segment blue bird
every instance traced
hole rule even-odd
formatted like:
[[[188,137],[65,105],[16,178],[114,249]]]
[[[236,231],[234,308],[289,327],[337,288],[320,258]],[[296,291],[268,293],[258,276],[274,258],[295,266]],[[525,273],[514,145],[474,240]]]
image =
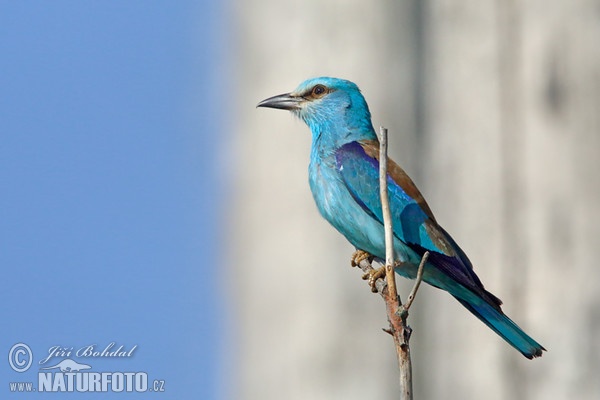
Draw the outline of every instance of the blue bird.
[[[289,110],[308,125],[312,134],[312,143],[309,170],[309,183],[315,202],[322,216],[342,234],[358,249],[368,253],[380,260],[385,259],[385,242],[379,186],[379,141],[372,124],[369,108],[358,87],[353,82],[335,78],[321,77],[304,81],[293,92],[271,97],[259,103],[257,107],[266,107]],[[486,290],[474,271],[470,260],[448,233],[440,226],[422,195],[408,175],[393,161],[389,159],[387,180],[393,225],[395,258],[403,263],[395,271],[406,278],[415,279],[420,260],[427,250],[430,254],[424,269],[423,281],[448,292],[497,334],[529,359],[540,356],[545,349],[507,317],[501,309],[501,300]]]

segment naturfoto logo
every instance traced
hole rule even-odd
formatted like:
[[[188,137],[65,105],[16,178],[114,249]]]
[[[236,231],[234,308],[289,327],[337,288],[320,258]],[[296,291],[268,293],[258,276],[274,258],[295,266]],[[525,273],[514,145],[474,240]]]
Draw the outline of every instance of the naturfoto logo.
[[[49,347],[43,358],[38,361],[37,383],[33,378],[28,381],[9,382],[9,391],[14,392],[165,392],[165,381],[160,379],[149,380],[147,371],[124,371],[122,367],[115,371],[98,370],[92,367],[94,360],[129,359],[133,357],[138,345],[128,347],[111,342],[103,347],[93,343],[82,347],[54,346]],[[10,348],[8,360],[10,367],[19,374],[25,373],[33,365],[34,355],[30,347],[24,343],[17,343]]]

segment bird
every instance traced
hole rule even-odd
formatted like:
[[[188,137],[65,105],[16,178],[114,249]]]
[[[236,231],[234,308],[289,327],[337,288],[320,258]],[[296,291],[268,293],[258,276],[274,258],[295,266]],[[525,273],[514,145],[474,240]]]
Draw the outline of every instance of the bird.
[[[351,81],[332,77],[319,77],[305,80],[292,92],[270,97],[260,102],[257,106],[291,111],[310,128],[312,139],[309,168],[309,185],[319,213],[360,252],[380,261],[385,259],[385,235],[379,185],[379,139],[373,127],[369,107],[358,86]],[[423,269],[423,281],[447,292],[503,339],[529,359],[541,356],[546,349],[526,333],[502,311],[500,299],[485,289],[468,257],[446,230],[439,224],[422,194],[411,179],[397,163],[388,158],[388,192],[392,220],[394,257],[401,262],[394,271],[405,278],[415,279],[420,261],[425,253],[430,253]]]

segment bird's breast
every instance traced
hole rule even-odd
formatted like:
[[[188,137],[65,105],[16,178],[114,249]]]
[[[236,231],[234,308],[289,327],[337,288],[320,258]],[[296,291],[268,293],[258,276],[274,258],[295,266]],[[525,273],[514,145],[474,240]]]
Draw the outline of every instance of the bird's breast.
[[[354,199],[345,184],[334,160],[315,157],[311,157],[311,163],[309,167],[309,181],[314,200],[321,215],[349,241],[356,247],[369,252],[379,257],[385,257],[385,246],[382,225],[371,217]]]
[[[339,173],[337,173],[334,163],[328,163],[320,159],[312,159],[309,168],[309,182],[312,194],[318,209],[324,218],[331,222],[335,218],[337,213],[343,206],[341,203],[344,196],[343,192],[345,189]]]

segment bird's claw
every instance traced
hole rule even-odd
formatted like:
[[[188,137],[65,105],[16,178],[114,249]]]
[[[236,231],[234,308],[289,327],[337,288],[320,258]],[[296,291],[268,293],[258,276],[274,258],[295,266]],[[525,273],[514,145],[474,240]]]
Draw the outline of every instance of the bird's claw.
[[[372,263],[373,257],[370,253],[362,250],[357,250],[352,254],[351,259],[351,266],[354,267],[359,266],[359,265],[362,261],[367,260]]]
[[[378,291],[376,285],[376,281],[381,278],[385,278],[386,272],[385,266],[381,267],[376,269],[372,269],[365,273],[362,277],[363,280],[368,280],[368,282],[370,286],[373,293],[377,293]]]

